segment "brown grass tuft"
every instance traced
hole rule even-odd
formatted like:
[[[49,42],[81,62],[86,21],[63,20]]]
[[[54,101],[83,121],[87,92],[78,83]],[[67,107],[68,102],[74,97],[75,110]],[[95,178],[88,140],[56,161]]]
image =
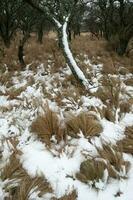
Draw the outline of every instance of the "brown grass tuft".
[[[125,133],[125,138],[122,140],[117,142],[117,145],[121,147],[122,147],[123,152],[128,153],[133,155],[133,126],[130,126],[126,128]]]
[[[98,154],[99,152],[99,157],[105,160],[108,171],[110,177],[115,178],[121,178],[119,177],[125,178],[126,176],[126,174],[123,174],[122,176],[121,172],[123,172],[123,168],[124,168],[126,173],[128,172],[130,164],[128,163],[130,162],[124,161],[124,160],[123,156],[122,151],[119,147],[119,150],[118,148],[114,148],[108,145],[104,144],[103,143],[103,148],[101,149],[102,148],[97,148]]]
[[[78,172],[76,176],[81,182],[88,183],[88,181],[92,181],[94,183],[91,185],[95,187],[95,183],[99,181],[101,178],[101,181],[104,175],[104,171],[106,167],[105,163],[103,161],[99,161],[94,159],[93,160],[89,159],[90,160],[87,160],[81,163],[80,170],[79,174]]]
[[[53,198],[50,200],[76,200],[77,198],[77,194],[75,190],[73,191],[69,194],[68,195],[64,195],[63,197],[56,199],[58,198]]]
[[[124,82],[126,85],[133,86],[133,78],[129,78],[124,81]]]
[[[59,119],[59,118],[56,113],[51,110],[50,109],[48,104],[44,110],[44,115],[40,116],[38,116],[36,120],[32,123],[31,130],[33,132],[40,138],[42,142],[44,142],[48,145],[50,145],[50,140],[52,136],[55,136],[58,142],[62,140],[65,136],[65,131],[61,126]]]
[[[13,184],[11,187],[9,185],[9,198],[11,198],[13,200],[19,199],[20,200],[28,200],[29,198],[32,194],[32,193],[37,192],[39,197],[41,197],[45,194],[51,192],[52,192],[52,191],[49,185],[45,179],[43,178],[38,177],[32,178],[31,179],[28,175],[23,177],[22,177],[20,181],[18,186],[12,188]]]
[[[104,76],[101,81],[101,83],[103,87],[99,88],[95,95],[101,99],[105,105],[107,105],[105,104],[112,106],[110,107],[118,108],[119,104],[120,97],[121,87],[121,81],[118,79],[107,76]]]
[[[14,153],[10,156],[9,160],[5,166],[1,171],[2,172],[1,175],[1,179],[4,180],[9,179],[13,179],[17,176],[19,169],[20,171],[21,165],[22,164],[20,164],[18,159],[16,159],[16,154]]]
[[[73,137],[78,137],[78,135],[81,131],[84,135],[84,136],[88,138],[89,139],[94,136],[99,136],[103,129],[102,128],[102,127],[97,119],[94,115],[90,115],[86,113],[81,113],[77,116],[71,115],[67,122],[66,123],[68,136],[69,135]]]
[[[120,112],[123,113],[129,113],[131,110],[132,102],[131,104],[130,100],[126,102],[121,102],[120,105]]]
[[[77,180],[78,178],[81,182],[88,183],[89,180],[91,185],[92,184],[93,187],[97,188],[96,183],[104,178],[104,171],[106,170],[108,171],[108,175],[107,180],[108,181],[110,177],[113,178],[117,179],[122,178],[127,178],[127,174],[130,166],[130,164],[128,161],[124,161],[122,151],[116,147],[110,147],[109,144],[103,144],[103,148],[102,149],[97,147],[96,146],[99,156],[93,159],[89,159],[81,163],[80,170],[80,172],[76,174]]]
[[[11,72],[6,72],[4,73],[0,73],[0,83],[6,86],[7,87],[11,87],[13,85],[12,80],[13,73]]]
[[[24,200],[28,200],[30,195],[34,192],[38,192],[38,194],[40,197],[44,194],[48,192],[52,192],[52,190],[47,181],[43,178],[37,177],[31,178],[23,168],[18,159],[16,153],[13,153],[10,157],[9,161],[3,169],[2,168],[1,178],[4,182],[6,180],[4,189],[8,194],[7,200],[17,200],[15,199]]]

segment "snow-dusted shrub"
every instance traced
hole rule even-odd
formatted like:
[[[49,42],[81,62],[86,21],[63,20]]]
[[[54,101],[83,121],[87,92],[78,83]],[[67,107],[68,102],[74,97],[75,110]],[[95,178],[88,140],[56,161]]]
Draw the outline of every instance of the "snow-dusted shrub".
[[[77,137],[78,139],[78,134],[81,133],[87,138],[89,139],[94,136],[99,136],[102,131],[103,130],[101,125],[97,119],[94,115],[91,115],[85,112],[80,113],[78,116],[71,115],[67,122],[66,121],[67,130],[67,134],[73,137]]]

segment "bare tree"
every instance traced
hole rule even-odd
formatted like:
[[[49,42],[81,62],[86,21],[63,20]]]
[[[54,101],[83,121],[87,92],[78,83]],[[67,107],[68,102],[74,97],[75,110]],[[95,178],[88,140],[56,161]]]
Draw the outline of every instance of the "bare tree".
[[[19,21],[19,25],[18,27],[22,34],[21,33],[21,38],[19,42],[18,51],[18,58],[20,63],[22,67],[25,67],[26,63],[25,65],[24,56],[24,48],[25,44],[29,38],[30,37],[30,33],[34,31],[34,28],[35,30],[37,26],[38,28],[38,24],[41,24],[41,20],[40,20],[42,16],[42,14],[41,14],[37,11],[36,11],[28,5],[27,4],[23,4],[23,5],[20,10],[19,15],[20,20]]]
[[[76,62],[74,58],[69,44],[68,37],[67,33],[68,25],[70,22],[73,15],[76,11],[77,7],[78,7],[84,3],[82,0],[35,0],[24,0],[24,2],[26,2],[41,13],[45,15],[44,16],[53,23],[57,31],[60,45],[61,48],[67,63],[69,66],[73,74],[78,81],[80,81],[80,83],[86,87],[88,87],[89,83],[84,74],[79,67]]]
[[[22,7],[22,1],[16,0],[15,4],[13,0],[1,0],[0,5],[0,35],[4,43],[7,48],[10,46],[11,38],[12,40],[13,35],[17,29],[18,28],[19,20],[19,12]]]
[[[132,20],[133,16],[133,1],[129,0],[96,0],[94,1],[90,0],[90,4],[88,8],[87,22],[90,30],[93,32],[102,31],[105,39],[110,42],[111,42],[115,43],[114,48],[119,55],[123,55],[125,52],[129,41],[133,36],[133,24]]]

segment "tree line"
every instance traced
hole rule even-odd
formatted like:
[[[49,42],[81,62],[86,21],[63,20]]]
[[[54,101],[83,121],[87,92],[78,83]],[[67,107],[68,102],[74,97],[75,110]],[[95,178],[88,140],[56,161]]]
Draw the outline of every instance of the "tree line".
[[[25,65],[23,58],[23,49],[24,45],[30,36],[31,31],[37,32],[38,40],[41,44],[44,31],[45,30],[53,28],[57,33],[58,37],[59,45],[65,58],[67,63],[76,79],[82,83],[85,87],[88,85],[88,81],[86,80],[85,76],[76,62],[73,56],[71,48],[69,44],[72,38],[72,32],[75,38],[75,34],[80,34],[81,30],[92,32],[94,34],[100,34],[100,36],[105,38],[109,42],[113,42],[114,46],[113,47],[118,54],[122,56],[125,52],[128,44],[130,40],[133,36],[133,2],[130,0],[0,0],[0,36],[4,43],[8,49],[12,40],[16,33],[16,32],[21,31],[23,36],[19,43],[18,52],[19,61],[23,65]]]

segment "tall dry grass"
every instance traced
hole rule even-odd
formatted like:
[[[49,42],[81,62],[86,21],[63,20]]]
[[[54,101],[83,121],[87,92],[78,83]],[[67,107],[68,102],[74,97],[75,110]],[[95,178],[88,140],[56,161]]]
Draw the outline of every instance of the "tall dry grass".
[[[58,142],[65,138],[65,130],[66,129],[62,128],[58,115],[50,109],[48,105],[46,103],[46,106],[44,108],[44,114],[37,117],[33,122],[31,126],[31,131],[37,135],[40,140],[48,145],[50,145],[50,142],[52,135],[53,137],[54,135]]]
[[[97,40],[96,38],[92,40],[89,36],[89,34],[81,34],[81,37],[77,36],[75,40],[74,38],[71,45],[75,56],[83,55],[86,54],[91,60],[93,64],[102,63],[103,63],[103,73],[105,74],[112,73],[110,74],[118,73],[118,69],[122,66],[126,69],[127,72],[129,72],[133,73],[133,59],[129,57],[123,56],[125,57],[119,57],[116,53],[112,51],[107,49],[107,42],[103,39]],[[37,38],[35,34],[31,34],[31,36],[28,40],[26,44],[24,49],[25,59],[26,64],[32,63],[31,67],[35,68],[39,65],[37,64],[43,63],[47,66],[48,62],[47,64],[48,59],[51,59],[53,63],[54,69],[55,71],[59,69],[61,67],[65,65],[65,62],[61,52],[59,49],[58,44],[57,38],[55,33],[50,33],[44,35],[42,44],[37,43]],[[4,55],[0,62],[1,65],[6,64],[11,71],[14,70],[20,70],[21,68],[19,64],[17,56],[17,52],[20,36],[18,33],[13,41],[12,40],[11,48],[7,49],[4,46]],[[82,69],[87,68],[85,67],[87,66],[83,65]],[[79,59],[83,60],[82,56],[80,56],[81,58]]]
[[[121,147],[123,151],[123,152],[128,153],[133,155],[133,126],[128,126],[130,127],[126,127],[125,132],[125,138],[124,139],[117,142],[117,145]]]
[[[103,161],[99,161],[94,159],[89,159],[81,163],[80,168],[80,172],[76,174],[76,178],[80,180],[81,182],[88,183],[89,181],[92,182],[92,187],[96,187],[95,183],[100,181],[98,180],[102,180],[104,175],[104,171],[106,168],[106,166],[104,162]]]
[[[0,177],[2,181],[5,181],[5,184],[4,189],[7,194],[6,200],[17,200],[15,199],[24,200],[28,200],[31,194],[35,192],[41,197],[46,193],[52,192],[52,190],[49,184],[44,177],[30,177],[27,173],[22,167],[21,163],[20,163],[16,153],[15,151],[10,157],[9,160],[5,166],[1,171]]]
[[[121,148],[117,148],[117,147],[115,148],[111,146],[108,144],[103,144],[102,148],[97,148],[98,154],[99,154],[99,158],[103,158],[101,159],[105,160],[107,169],[108,169],[109,177],[116,178],[126,178],[127,176],[128,171],[130,166],[130,163],[129,162],[124,160],[122,150]]]
[[[62,197],[57,199],[58,198],[53,198],[50,200],[76,200],[77,198],[77,194],[75,190],[73,191],[69,194],[67,194]]]
[[[67,134],[73,137],[79,137],[78,134],[82,133],[86,138],[90,139],[94,136],[99,136],[102,131],[103,130],[101,125],[97,119],[94,115],[91,115],[85,112],[84,112],[80,113],[80,114],[76,116],[71,114],[66,122],[67,132]]]

